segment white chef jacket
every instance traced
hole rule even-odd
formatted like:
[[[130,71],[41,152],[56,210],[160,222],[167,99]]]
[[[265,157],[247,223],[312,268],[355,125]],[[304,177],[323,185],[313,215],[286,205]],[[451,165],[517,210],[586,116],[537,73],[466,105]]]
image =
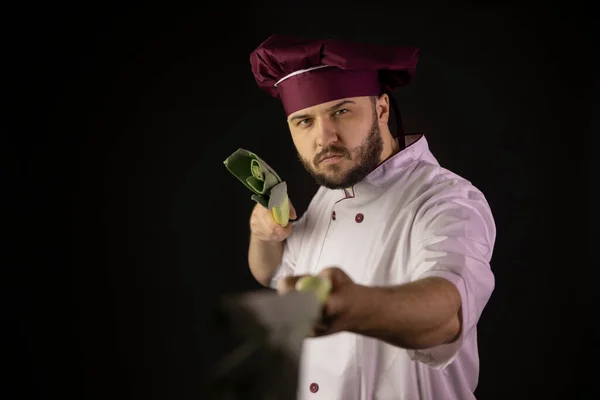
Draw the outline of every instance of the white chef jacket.
[[[456,342],[429,349],[416,351],[399,348],[365,336],[344,332],[322,337],[305,339],[302,351],[297,399],[356,400],[473,400],[479,371],[476,324],[494,288],[494,276],[489,265],[495,240],[496,230],[491,210],[483,194],[468,181],[440,166],[430,151],[425,137],[421,135],[409,142],[407,147],[384,162],[353,188],[338,190],[319,188],[302,217],[293,223],[292,233],[285,243],[282,263],[272,281],[274,287],[280,278],[288,275],[315,274],[327,267],[336,266],[343,270],[357,283],[364,285],[397,285],[432,276],[446,278],[458,288],[462,302],[462,333]]]

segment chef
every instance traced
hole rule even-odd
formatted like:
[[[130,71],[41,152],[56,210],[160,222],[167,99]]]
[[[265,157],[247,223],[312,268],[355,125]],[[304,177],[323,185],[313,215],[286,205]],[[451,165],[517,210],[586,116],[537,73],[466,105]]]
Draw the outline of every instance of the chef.
[[[331,292],[323,306],[323,314],[311,337],[304,340],[298,391],[298,399],[357,400],[473,400],[479,371],[476,325],[494,289],[494,277],[490,265],[496,234],[494,219],[484,194],[466,179],[442,167],[431,152],[425,135],[405,135],[392,96],[393,91],[409,84],[414,79],[419,49],[408,47],[388,47],[326,39],[307,39],[272,35],[250,54],[251,68],[258,86],[281,102],[299,160],[320,186],[300,219],[292,208],[292,222],[284,227],[275,223],[270,212],[258,203],[250,216],[251,235],[248,256],[251,273],[262,285],[277,288],[281,294],[294,290],[296,281],[304,275],[318,275],[331,281]],[[392,131],[389,118],[396,112],[397,125]]]

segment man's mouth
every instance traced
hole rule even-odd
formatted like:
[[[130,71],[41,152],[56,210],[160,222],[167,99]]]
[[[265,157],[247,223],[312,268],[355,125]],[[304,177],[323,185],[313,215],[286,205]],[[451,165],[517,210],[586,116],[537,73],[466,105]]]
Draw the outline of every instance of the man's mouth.
[[[339,161],[343,158],[342,155],[336,154],[330,154],[332,155],[328,155],[320,159],[319,164],[321,163],[330,164],[335,163]]]

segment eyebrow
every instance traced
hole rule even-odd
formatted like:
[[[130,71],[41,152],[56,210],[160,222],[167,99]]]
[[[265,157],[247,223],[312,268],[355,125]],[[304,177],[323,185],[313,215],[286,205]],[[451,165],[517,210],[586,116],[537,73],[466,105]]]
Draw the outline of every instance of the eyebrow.
[[[336,110],[347,104],[355,104],[355,102],[351,100],[344,100],[340,102],[327,109],[326,111],[329,112]],[[292,117],[289,121],[291,122],[295,120],[299,120],[305,119],[311,117],[311,115],[309,114],[303,114],[301,115],[297,115]]]

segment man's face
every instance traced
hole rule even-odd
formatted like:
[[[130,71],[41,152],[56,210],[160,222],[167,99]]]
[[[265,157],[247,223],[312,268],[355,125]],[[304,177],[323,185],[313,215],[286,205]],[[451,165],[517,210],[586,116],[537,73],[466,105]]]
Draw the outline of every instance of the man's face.
[[[315,179],[318,184],[332,189],[347,188],[360,181],[379,165],[384,145],[380,131],[376,103],[369,97],[355,97],[326,103],[295,112],[288,117],[288,122],[294,143],[301,161],[305,168]]]

